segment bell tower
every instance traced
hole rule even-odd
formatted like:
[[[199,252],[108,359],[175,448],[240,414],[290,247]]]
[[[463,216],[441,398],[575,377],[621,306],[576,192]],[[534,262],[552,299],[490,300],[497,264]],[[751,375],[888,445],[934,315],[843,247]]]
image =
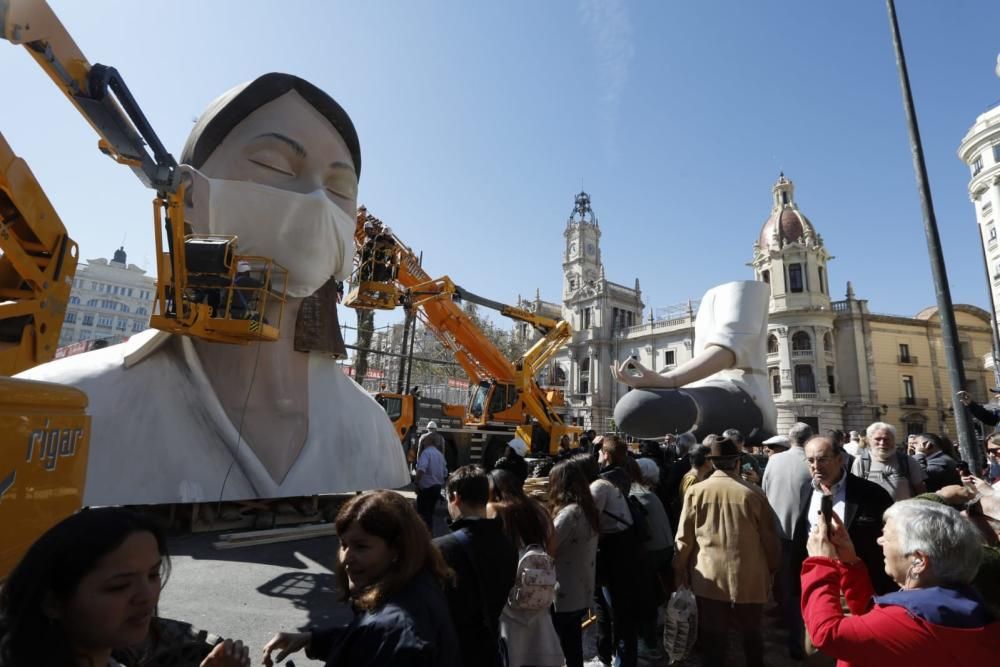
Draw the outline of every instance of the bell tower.
[[[602,270],[600,243],[601,232],[597,218],[592,209],[589,193],[581,191],[575,198],[575,203],[564,232],[565,243],[563,263],[564,280],[563,291],[563,300],[569,298],[586,285],[594,285],[601,278]]]

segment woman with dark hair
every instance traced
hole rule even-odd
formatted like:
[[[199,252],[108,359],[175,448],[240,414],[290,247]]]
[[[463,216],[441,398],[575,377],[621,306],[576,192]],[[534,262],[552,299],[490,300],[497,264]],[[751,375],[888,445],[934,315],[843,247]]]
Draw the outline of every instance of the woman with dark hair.
[[[50,528],[30,548],[11,573],[0,592],[0,666],[5,667],[106,667],[140,663],[142,657],[133,654],[132,648],[146,643],[157,614],[157,603],[170,566],[165,537],[159,526],[149,518],[117,507],[81,511]],[[201,663],[202,667],[230,667],[249,665],[248,651],[240,641],[219,643]]]
[[[526,495],[518,478],[509,471],[495,468],[487,474],[489,482],[489,491],[488,516],[501,519],[506,535],[520,552],[526,545],[538,544],[551,553],[550,545],[554,530],[551,519],[542,504]]]
[[[460,667],[458,643],[442,587],[454,577],[410,501],[391,491],[372,491],[352,497],[339,511],[335,525],[340,544],[335,573],[342,598],[352,604],[356,615],[348,626],[302,633],[279,633],[263,648],[263,664],[273,666],[271,652],[278,651],[276,659],[279,663],[291,653],[304,648],[311,659],[324,660],[327,666],[376,667],[438,666]]]
[[[567,667],[582,667],[583,663],[581,622],[593,599],[595,579],[596,556],[599,533],[599,515],[589,488],[588,482],[581,469],[570,460],[565,460],[555,466],[549,474],[549,506],[554,519],[555,535],[553,549],[558,580],[553,615],[553,622],[565,656]]]

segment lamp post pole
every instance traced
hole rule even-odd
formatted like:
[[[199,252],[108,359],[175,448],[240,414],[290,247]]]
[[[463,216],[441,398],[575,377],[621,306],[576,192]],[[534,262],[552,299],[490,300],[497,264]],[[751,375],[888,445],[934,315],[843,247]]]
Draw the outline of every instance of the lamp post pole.
[[[910,87],[905,59],[893,0],[886,0],[910,141],[911,152],[921,204],[923,221],[930,259],[942,332],[942,341],[949,374],[951,396],[962,458],[974,467],[979,463],[978,447],[970,418],[964,406],[955,394],[965,388],[965,380],[948,280],[943,258],[919,131]]]

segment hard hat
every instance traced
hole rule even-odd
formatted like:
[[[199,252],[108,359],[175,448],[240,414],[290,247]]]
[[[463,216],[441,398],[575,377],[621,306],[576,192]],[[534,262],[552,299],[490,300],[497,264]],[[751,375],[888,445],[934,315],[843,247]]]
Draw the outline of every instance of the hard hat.
[[[528,445],[522,438],[515,437],[506,444],[519,456],[524,457],[528,452]]]
[[[438,429],[438,424],[434,421],[429,421],[427,425],[427,429],[432,431]]]
[[[243,261],[239,261],[237,267],[237,272],[241,273],[244,272],[249,272],[251,269],[249,262]]]

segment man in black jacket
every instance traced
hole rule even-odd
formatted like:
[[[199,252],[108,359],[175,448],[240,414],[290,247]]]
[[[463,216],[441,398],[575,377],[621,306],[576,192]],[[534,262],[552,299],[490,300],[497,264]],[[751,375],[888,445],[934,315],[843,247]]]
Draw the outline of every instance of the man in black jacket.
[[[464,666],[469,667],[495,667],[499,666],[499,618],[514,582],[517,565],[517,551],[504,534],[499,519],[486,519],[489,486],[485,470],[478,466],[464,466],[452,473],[446,484],[447,508],[452,521],[450,534],[434,539],[446,561],[456,574],[456,585],[445,592],[459,640]]]
[[[881,534],[883,523],[883,513],[893,504],[893,500],[881,486],[847,472],[845,465],[845,454],[841,446],[827,437],[817,436],[807,442],[805,448],[806,459],[813,481],[812,493],[805,495],[803,502],[808,503],[804,508],[802,530],[796,530],[800,566],[806,555],[805,545],[809,532],[817,522],[823,495],[830,496],[833,508],[841,517],[855,546],[858,557],[865,563],[877,594],[884,594],[899,589],[885,571],[883,552],[877,541]]]

